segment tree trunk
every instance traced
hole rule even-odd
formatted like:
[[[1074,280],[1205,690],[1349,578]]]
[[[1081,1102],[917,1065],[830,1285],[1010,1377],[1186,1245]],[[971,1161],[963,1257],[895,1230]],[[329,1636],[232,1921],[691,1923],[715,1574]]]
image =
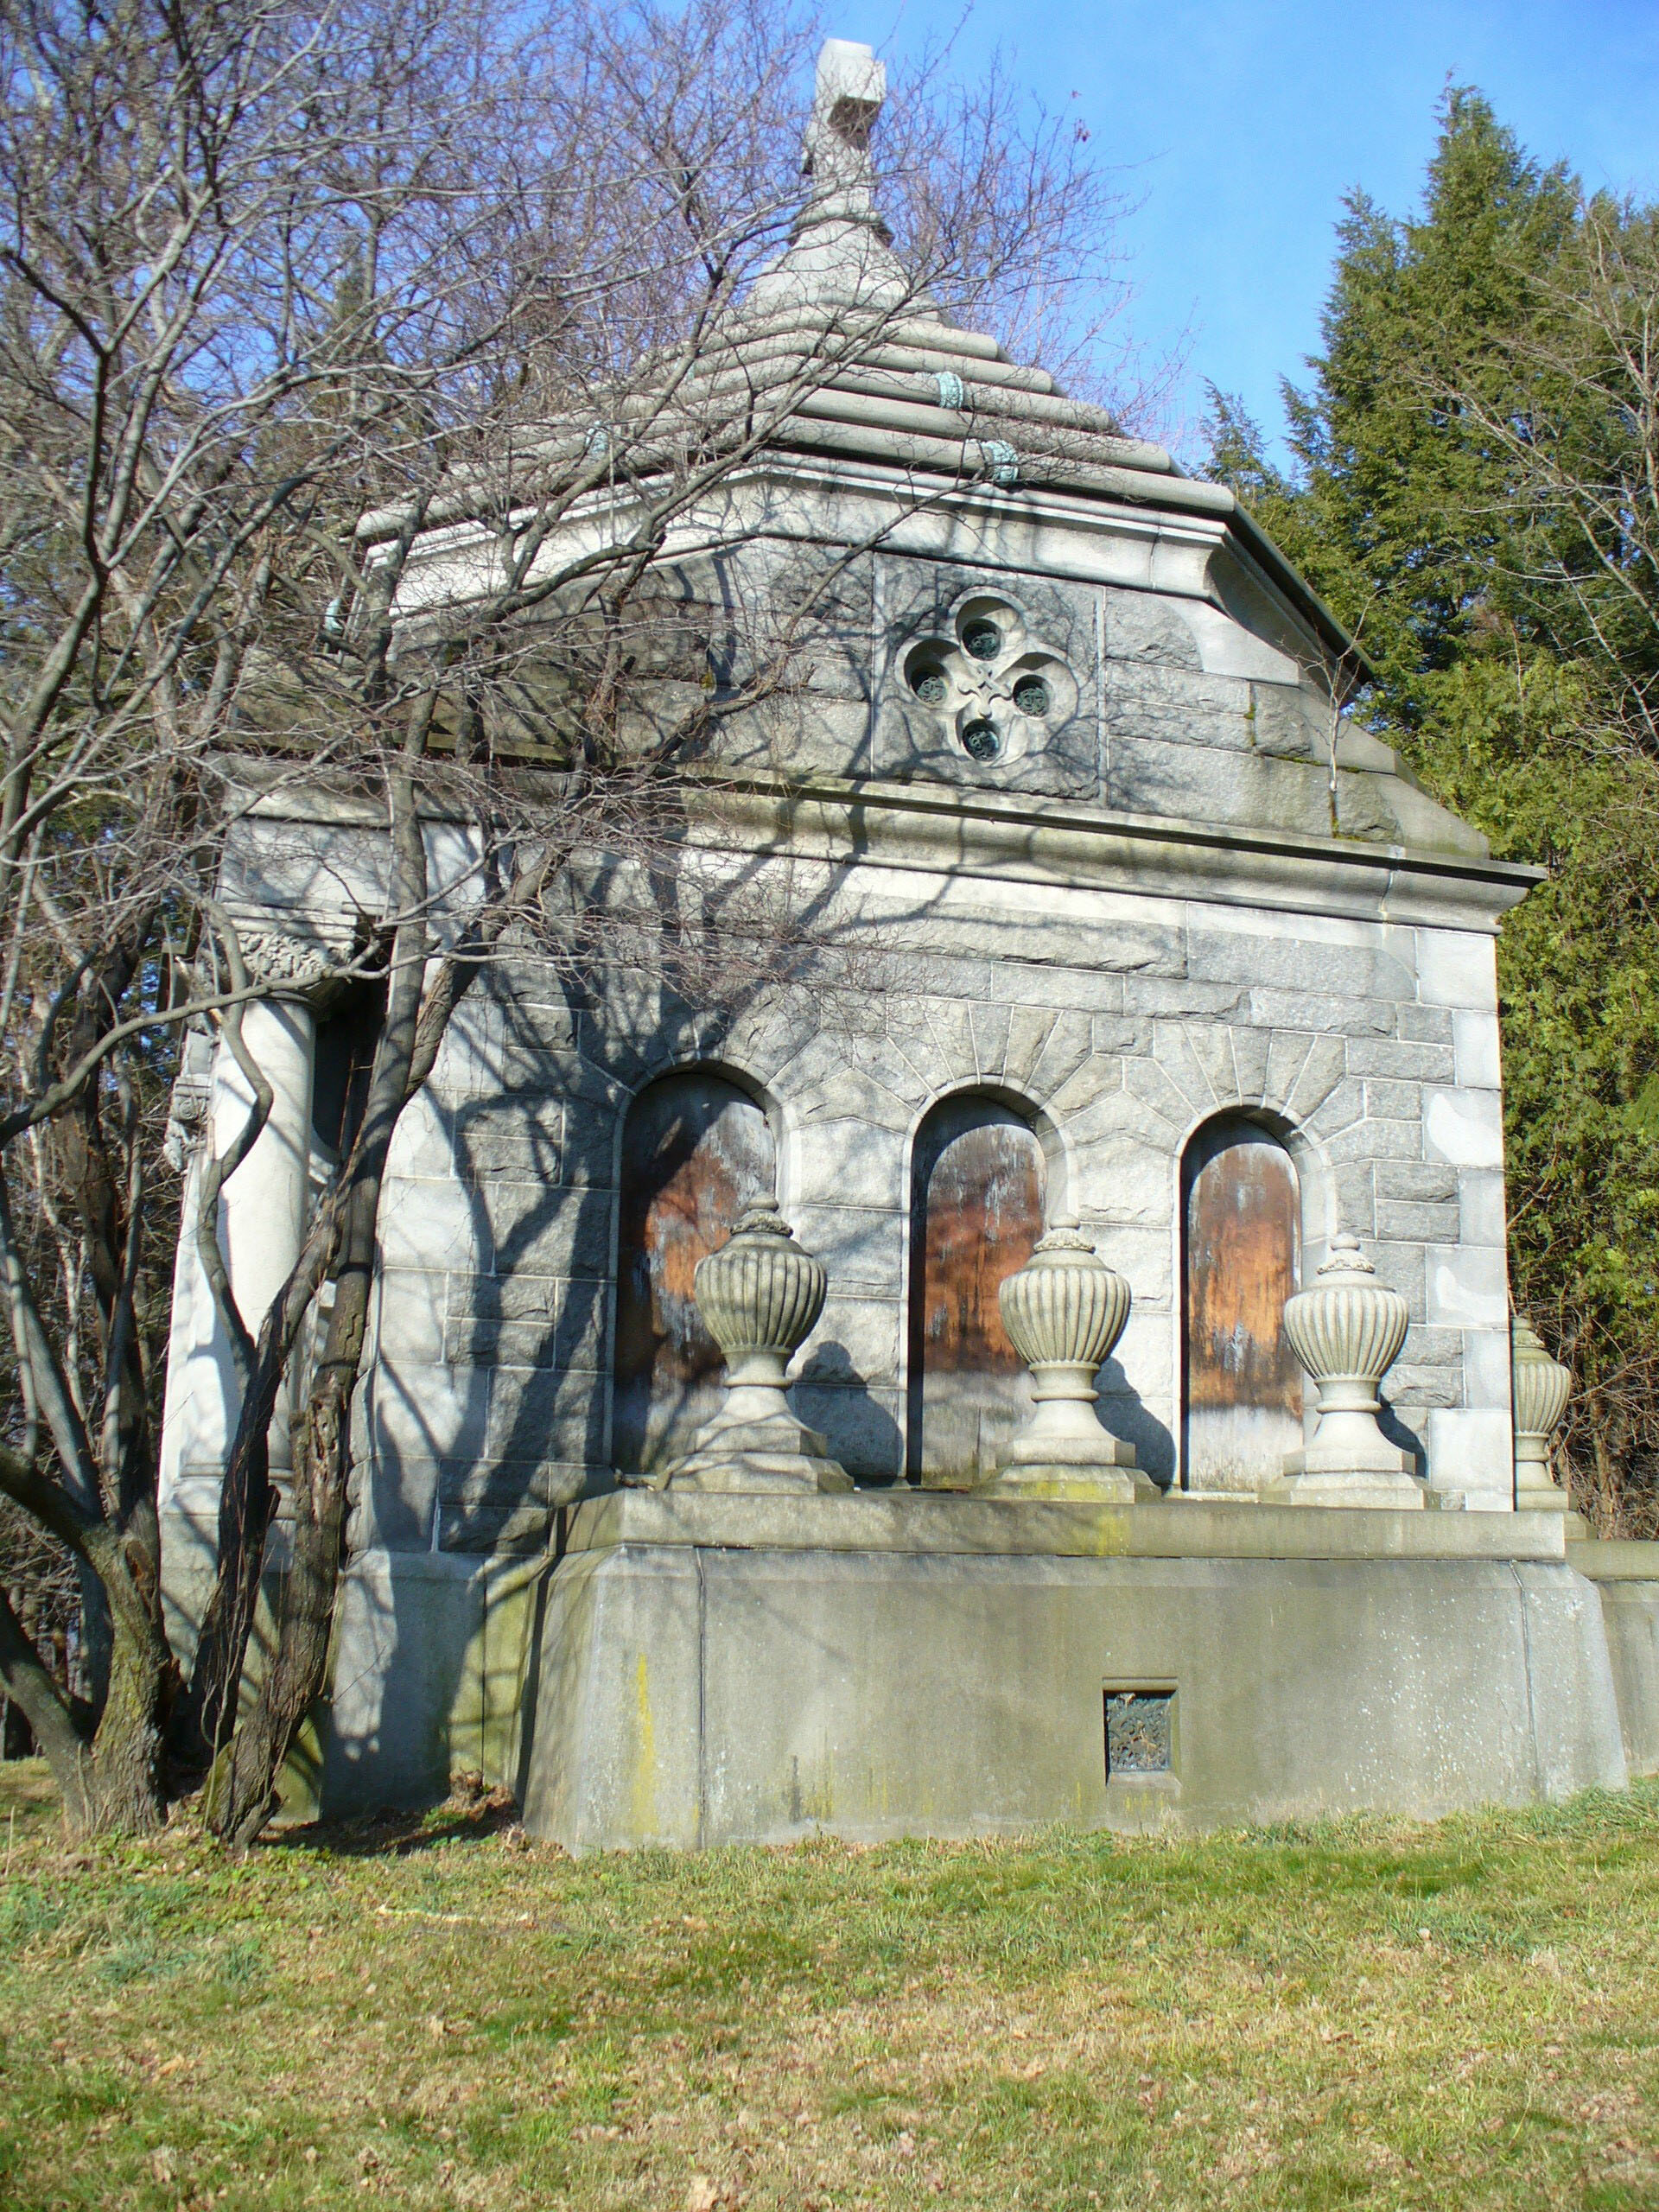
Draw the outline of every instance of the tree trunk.
[[[5,1592],[0,1590],[0,1677],[8,1696],[27,1719],[39,1750],[47,1759],[60,1796],[66,1823],[74,1834],[85,1831],[88,1810],[86,1787],[90,1761],[90,1750],[63,1696],[46,1669]]]
[[[266,1541],[276,1501],[270,1477],[269,1436],[276,1406],[315,1293],[334,1257],[340,1207],[331,1197],[313,1223],[290,1276],[276,1296],[263,1323],[227,1464],[219,1500],[218,1571],[201,1624],[189,1684],[175,1713],[171,1738],[172,1755],[188,1769],[205,1770],[219,1751],[234,1720],[238,1694],[264,1567]]]
[[[236,1439],[224,1479],[219,1520],[219,1571],[201,1620],[189,1681],[175,1711],[170,1750],[186,1772],[200,1772],[211,1763],[234,1718],[236,1698],[258,1597],[276,1495],[269,1478],[268,1436],[264,1431]]]
[[[113,1539],[109,1563],[99,1562],[110,1603],[112,1630],[108,1694],[91,1747],[85,1784],[86,1803],[84,1833],[125,1835],[149,1832],[165,1824],[166,1810],[163,1756],[168,1715],[178,1687],[178,1669],[166,1639],[160,1600],[158,1531],[153,1510],[141,1506],[124,1534]]]
[[[247,1848],[263,1829],[274,1809],[276,1782],[296,1733],[323,1688],[343,1541],[350,1463],[350,1411],[366,1323],[372,1267],[353,1272],[341,1282],[330,1322],[328,1351],[295,1435],[293,1549],[278,1596],[275,1655],[251,1713],[237,1732],[223,1788],[215,1783],[211,1822],[237,1849]]]
[[[343,1229],[334,1300],[308,1404],[295,1438],[293,1552],[278,1600],[276,1651],[250,1712],[237,1728],[226,1775],[211,1783],[210,1824],[237,1849],[248,1847],[271,1816],[279,1772],[302,1719],[326,1685],[328,1646],[342,1551],[349,1473],[351,1402],[362,1358],[374,1274],[381,1190],[392,1136],[415,1084],[427,945],[425,850],[412,773],[401,766],[389,778],[394,858],[392,907],[399,919],[392,934],[385,1021],[378,1044],[362,1128],[342,1174]],[[430,698],[416,712],[409,749],[412,758],[423,751],[430,719]]]
[[[67,1828],[73,1836],[143,1834],[164,1824],[166,1806],[162,1753],[167,1716],[177,1684],[177,1669],[164,1634],[160,1600],[156,1516],[141,1506],[124,1535],[102,1526],[85,1537],[87,1560],[105,1599],[111,1628],[107,1687],[95,1730],[88,1732],[86,1708],[76,1707],[47,1671],[8,1602],[0,1597],[0,1677],[29,1719],[59,1788]]]

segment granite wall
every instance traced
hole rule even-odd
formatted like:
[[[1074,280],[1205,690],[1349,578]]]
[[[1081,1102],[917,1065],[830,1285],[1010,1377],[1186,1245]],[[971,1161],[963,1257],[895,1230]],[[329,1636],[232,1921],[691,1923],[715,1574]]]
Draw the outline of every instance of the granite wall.
[[[636,970],[592,973],[578,992],[533,962],[504,967],[464,1005],[432,1084],[400,1130],[388,1185],[376,1341],[362,1408],[370,1452],[358,1541],[396,1548],[482,1550],[541,1542],[548,1506],[609,1482],[608,1409],[617,1166],[622,1116],[639,1087],[673,1066],[714,1064],[752,1089],[774,1118],[783,1206],[830,1277],[823,1318],[797,1362],[796,1405],[861,1478],[890,1479],[901,1467],[911,1141],[929,1106],[944,1094],[982,1089],[1026,1110],[1049,1142],[1051,1211],[1069,1204],[1135,1296],[1129,1328],[1102,1379],[1102,1414],[1160,1481],[1176,1474],[1179,1417],[1179,1174],[1183,1147],[1210,1116],[1236,1109],[1262,1116],[1288,1143],[1301,1177],[1306,1273],[1338,1223],[1354,1229],[1410,1309],[1411,1330],[1387,1395],[1433,1486],[1501,1510],[1511,1492],[1502,1138],[1492,939],[1482,934],[1179,899],[877,872],[837,887],[869,945],[855,1006],[831,990],[765,988],[722,1013],[693,1012]]]

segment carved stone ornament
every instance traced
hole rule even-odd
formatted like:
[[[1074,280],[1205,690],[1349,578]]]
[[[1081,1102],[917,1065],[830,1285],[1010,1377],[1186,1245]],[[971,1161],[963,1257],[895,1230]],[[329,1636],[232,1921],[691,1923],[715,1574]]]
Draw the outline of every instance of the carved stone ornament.
[[[1512,1323],[1512,1395],[1515,1435],[1516,1510],[1569,1512],[1571,1503],[1566,1491],[1554,1480],[1550,1465],[1550,1443],[1564,1416],[1572,1389],[1571,1370],[1550,1357],[1530,1325],[1518,1316]]]
[[[1007,1337],[1032,1371],[1034,1408],[982,1493],[1121,1503],[1157,1496],[1156,1487],[1136,1466],[1135,1449],[1103,1428],[1096,1410],[1096,1378],[1127,1324],[1132,1300],[1128,1283],[1100,1259],[1073,1219],[1061,1218],[1037,1244],[1027,1265],[1000,1284],[998,1301]]]
[[[898,672],[902,690],[945,726],[960,752],[981,765],[1011,764],[1039,747],[1076,712],[1078,696],[1077,682],[1063,656],[1030,633],[1022,613],[1009,601],[981,593],[970,594],[954,608],[948,633],[927,636],[907,644],[900,655]]]
[[[175,1079],[170,1093],[168,1121],[163,1146],[164,1156],[175,1171],[183,1169],[206,1129],[212,1089],[211,1081],[182,1072]]]
[[[328,978],[333,964],[327,950],[275,931],[256,930],[242,932],[239,947],[250,973],[269,982],[292,985],[298,993],[308,992]]]
[[[789,1359],[813,1329],[823,1307],[827,1278],[823,1266],[794,1242],[792,1231],[774,1206],[761,1205],[745,1211],[728,1243],[698,1262],[693,1281],[698,1310],[728,1361],[727,1396],[721,1409],[694,1438],[689,1456],[670,1472],[665,1486],[710,1491],[809,1491],[851,1489],[851,1479],[832,1458],[823,1438],[800,1423],[787,1402],[785,1376]]]
[[[175,1170],[183,1170],[207,1129],[211,1099],[213,1046],[212,1038],[199,1019],[188,1025],[181,1040],[179,1068],[170,1093],[168,1122],[163,1145],[164,1157]]]
[[[1390,1443],[1379,1427],[1379,1383],[1403,1345],[1409,1319],[1404,1298],[1376,1281],[1373,1266],[1351,1232],[1338,1230],[1313,1286],[1290,1297],[1284,1308],[1284,1329],[1299,1361],[1319,1389],[1318,1425],[1306,1450],[1286,1456],[1281,1477],[1263,1484],[1260,1495],[1270,1502],[1421,1509],[1427,1500],[1424,1487],[1414,1477],[1413,1456]]]

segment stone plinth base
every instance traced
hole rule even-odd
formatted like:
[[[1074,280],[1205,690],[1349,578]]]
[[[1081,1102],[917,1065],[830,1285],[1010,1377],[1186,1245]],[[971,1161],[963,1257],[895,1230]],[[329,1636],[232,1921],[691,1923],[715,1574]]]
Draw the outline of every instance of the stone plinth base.
[[[1160,1501],[1164,1493],[1138,1465],[1135,1447],[1102,1431],[1090,1417],[1096,1433],[1082,1440],[1029,1435],[1017,1439],[996,1474],[975,1490],[976,1496],[1117,1503]]]
[[[712,1422],[696,1435],[690,1454],[671,1471],[664,1486],[672,1490],[732,1494],[849,1491],[855,1488],[850,1477],[830,1454],[825,1439],[789,1415],[764,1421]]]
[[[1567,1555],[1569,1564],[1596,1586],[1601,1605],[1618,1707],[1626,1759],[1631,1775],[1659,1775],[1659,1543],[1624,1541],[1573,1541],[1570,1526]]]
[[[626,1492],[578,1508],[547,1589],[524,1808],[526,1826],[574,1849],[783,1840],[823,1830],[851,1839],[1007,1833],[1054,1821],[1122,1827],[1297,1818],[1363,1806],[1424,1816],[1487,1802],[1526,1802],[1625,1782],[1628,1766],[1602,1606],[1592,1586],[1564,1562],[1560,1516],[1292,1510],[1185,1500],[1121,1507],[889,1491],[806,1500]]]
[[[1262,1484],[1257,1493],[1262,1503],[1273,1504],[1413,1511],[1422,1510],[1429,1501],[1427,1488],[1410,1471],[1411,1463],[1404,1453],[1393,1454],[1390,1460],[1361,1466],[1344,1459],[1325,1459],[1310,1452],[1287,1456],[1282,1474]]]
[[[412,1808],[443,1800],[456,1770],[481,1771],[488,1782],[522,1789],[523,1699],[546,1569],[542,1552],[477,1554],[375,1549],[352,1559],[341,1574],[332,1646],[332,1682],[306,1724],[280,1782],[283,1815],[289,1820],[345,1817],[386,1808]],[[175,1649],[194,1652],[196,1621],[212,1584],[211,1522],[164,1510],[161,1531],[169,1637]],[[256,1672],[266,1646],[278,1574],[269,1572],[252,1639]],[[273,1547],[273,1567],[281,1565],[282,1548]]]
[[[1567,1493],[1553,1483],[1539,1488],[1529,1487],[1517,1481],[1515,1509],[1519,1511],[1556,1515],[1561,1519],[1565,1540],[1569,1546],[1592,1541],[1592,1529],[1585,1516],[1573,1509]]]
[[[1006,1465],[973,1493],[976,1497],[1123,1504],[1160,1501],[1165,1493],[1135,1464],[1132,1451],[1117,1465],[1050,1460]]]
[[[1526,1800],[1630,1773],[1659,1773],[1659,1544],[1563,1541],[1563,1516],[1304,1511],[1188,1499],[1129,1507],[897,1492],[743,1497],[634,1491],[593,1500],[569,1514],[564,1558],[372,1551],[343,1576],[332,1684],[284,1777],[284,1811],[334,1816],[442,1799],[456,1769],[477,1769],[524,1796],[529,1821],[581,1847],[658,1839],[688,1844],[830,1830],[852,1835],[995,1833],[1052,1819],[1108,1825],[1281,1817],[1363,1803],[1424,1814],[1488,1799]],[[1141,1700],[1170,1739],[1167,1770],[1107,1771],[1108,1692]],[[205,1529],[165,1513],[162,1555],[175,1605],[194,1574],[206,1590]]]
[[[1554,1511],[1565,1516],[1572,1513],[1571,1502],[1566,1491],[1550,1478],[1547,1468],[1529,1465],[1527,1462],[1518,1461],[1516,1468],[1516,1500],[1517,1510],[1545,1512]]]

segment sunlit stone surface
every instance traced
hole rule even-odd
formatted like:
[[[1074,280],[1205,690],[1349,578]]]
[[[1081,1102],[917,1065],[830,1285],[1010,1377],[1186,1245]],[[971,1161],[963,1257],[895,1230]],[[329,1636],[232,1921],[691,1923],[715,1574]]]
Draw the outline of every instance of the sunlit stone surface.
[[[1547,1485],[1545,1369],[1510,1334],[1495,935],[1533,880],[1427,797],[1331,695],[1354,650],[1237,503],[916,292],[878,206],[871,144],[887,88],[868,48],[830,41],[820,61],[800,208],[786,251],[709,338],[697,389],[753,405],[791,389],[768,442],[680,520],[666,557],[676,629],[636,709],[647,742],[753,673],[792,609],[791,681],[718,723],[679,820],[672,881],[594,855],[561,888],[600,917],[581,962],[516,949],[470,988],[390,1157],[332,1693],[313,1789],[334,1810],[442,1794],[452,1764],[509,1782],[536,1831],[584,1847],[1304,1816],[1363,1805],[1432,1814],[1490,1797],[1522,1802],[1659,1765],[1659,1584],[1650,1547],[1587,1544]],[[343,944],[384,902],[384,829],[373,810],[287,784],[245,794],[219,890],[228,912],[302,949]],[[189,1641],[210,1562],[232,1370],[187,1239],[181,1243],[162,1464],[165,1578],[175,1632]],[[281,1110],[230,1216],[237,1292],[256,1304],[327,1179],[314,1020],[297,968],[268,1039]],[[439,626],[493,557],[495,518],[460,513],[420,537],[396,618]],[[781,948],[681,990],[664,952],[705,901]],[[194,1039],[175,1096],[181,1160],[235,1088]],[[452,927],[477,880],[467,830],[426,825],[437,918]]]

